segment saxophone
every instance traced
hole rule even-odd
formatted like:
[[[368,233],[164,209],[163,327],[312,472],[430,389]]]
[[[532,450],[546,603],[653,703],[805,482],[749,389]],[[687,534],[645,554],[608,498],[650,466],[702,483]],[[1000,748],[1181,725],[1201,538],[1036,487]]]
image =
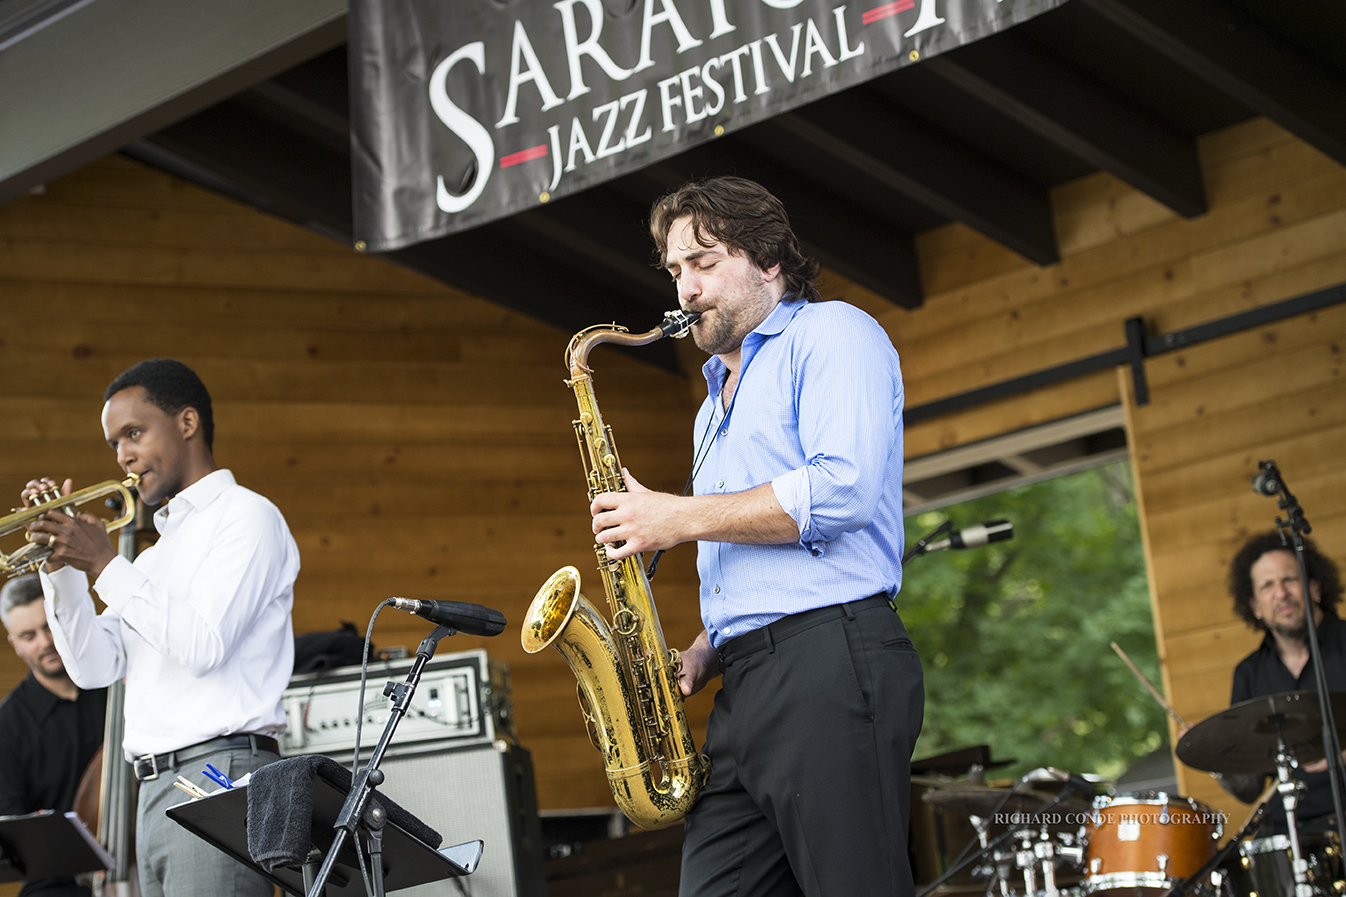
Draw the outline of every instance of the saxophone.
[[[618,561],[609,560],[605,545],[595,544],[598,566],[612,612],[611,626],[580,591],[580,573],[573,565],[560,569],[541,587],[526,613],[521,639],[524,650],[533,655],[552,644],[563,656],[577,678],[579,700],[592,744],[603,754],[608,781],[618,807],[637,828],[653,829],[677,823],[693,805],[709,773],[709,760],[696,750],[676,679],[682,663],[678,652],[667,648],[640,555]],[[698,313],[668,312],[661,326],[639,335],[620,327],[593,326],[574,335],[566,352],[571,377],[566,382],[575,392],[580,416],[574,423],[591,499],[601,493],[627,491],[610,428],[603,423],[593,392],[588,356],[593,347],[605,342],[640,347],[667,336],[684,337]]]

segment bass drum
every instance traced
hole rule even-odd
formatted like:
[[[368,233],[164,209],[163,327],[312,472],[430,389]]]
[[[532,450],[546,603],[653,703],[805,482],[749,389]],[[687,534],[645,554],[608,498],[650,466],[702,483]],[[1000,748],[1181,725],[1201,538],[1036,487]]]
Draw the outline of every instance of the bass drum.
[[[1143,792],[1096,799],[1088,828],[1088,857],[1083,888],[1085,894],[1107,897],[1158,897],[1196,872],[1214,856],[1218,839],[1222,833],[1219,815],[1208,806],[1190,798],[1169,795],[1161,792]],[[1214,893],[1208,882],[1197,883],[1197,893]]]
[[[1233,897],[1293,897],[1295,889],[1290,843],[1287,835],[1275,835],[1246,842],[1239,846],[1238,854],[1226,862],[1222,868],[1229,893]],[[1346,892],[1341,853],[1336,832],[1332,830],[1301,833],[1299,837],[1301,852],[1307,863],[1308,882],[1316,894],[1328,897]]]

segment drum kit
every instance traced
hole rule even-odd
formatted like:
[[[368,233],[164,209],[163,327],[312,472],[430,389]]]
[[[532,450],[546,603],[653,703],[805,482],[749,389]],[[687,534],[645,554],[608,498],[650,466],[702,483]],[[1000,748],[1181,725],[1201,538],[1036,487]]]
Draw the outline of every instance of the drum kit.
[[[1191,727],[1178,742],[1176,753],[1185,764],[1217,775],[1246,774],[1274,777],[1246,824],[1222,847],[1224,815],[1195,799],[1153,791],[1093,795],[1094,784],[1052,769],[1035,771],[1008,788],[923,776],[912,780],[927,789],[920,799],[949,818],[966,817],[976,836],[963,857],[946,864],[944,874],[917,891],[920,897],[942,886],[943,893],[982,891],[989,897],[1321,897],[1346,896],[1346,882],[1336,830],[1308,831],[1297,825],[1295,810],[1301,785],[1290,776],[1295,767],[1322,759],[1321,723],[1316,692],[1291,692],[1242,702]],[[1254,837],[1267,805],[1278,796],[1287,813],[1289,834]],[[1333,716],[1346,721],[1346,694],[1331,694]]]

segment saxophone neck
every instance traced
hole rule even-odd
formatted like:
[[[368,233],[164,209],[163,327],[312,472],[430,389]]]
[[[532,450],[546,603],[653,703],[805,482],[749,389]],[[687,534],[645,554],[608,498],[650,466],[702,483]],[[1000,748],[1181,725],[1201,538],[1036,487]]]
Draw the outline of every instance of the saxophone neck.
[[[567,349],[567,365],[574,379],[589,375],[593,371],[588,365],[588,357],[593,348],[602,343],[610,343],[634,347],[647,345],[665,337],[684,338],[690,330],[691,326],[700,317],[699,312],[667,311],[663,320],[658,326],[644,333],[632,334],[627,328],[616,325],[597,325],[584,329],[573,336]]]

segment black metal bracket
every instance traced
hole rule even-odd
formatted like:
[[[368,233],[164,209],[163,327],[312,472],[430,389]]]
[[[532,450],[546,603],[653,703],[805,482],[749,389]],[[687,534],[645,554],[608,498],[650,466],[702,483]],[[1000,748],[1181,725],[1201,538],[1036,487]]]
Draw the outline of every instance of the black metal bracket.
[[[1150,399],[1143,364],[1145,359],[1346,302],[1346,283],[1181,330],[1154,336],[1146,335],[1144,321],[1138,317],[1126,321],[1126,346],[906,409],[903,419],[907,425],[1054,384],[1124,364],[1131,366],[1138,405],[1146,405]]]
[[[1149,404],[1149,393],[1144,364],[1146,354],[1146,327],[1143,317],[1129,318],[1125,323],[1128,363],[1131,368],[1135,405],[1144,406]]]

